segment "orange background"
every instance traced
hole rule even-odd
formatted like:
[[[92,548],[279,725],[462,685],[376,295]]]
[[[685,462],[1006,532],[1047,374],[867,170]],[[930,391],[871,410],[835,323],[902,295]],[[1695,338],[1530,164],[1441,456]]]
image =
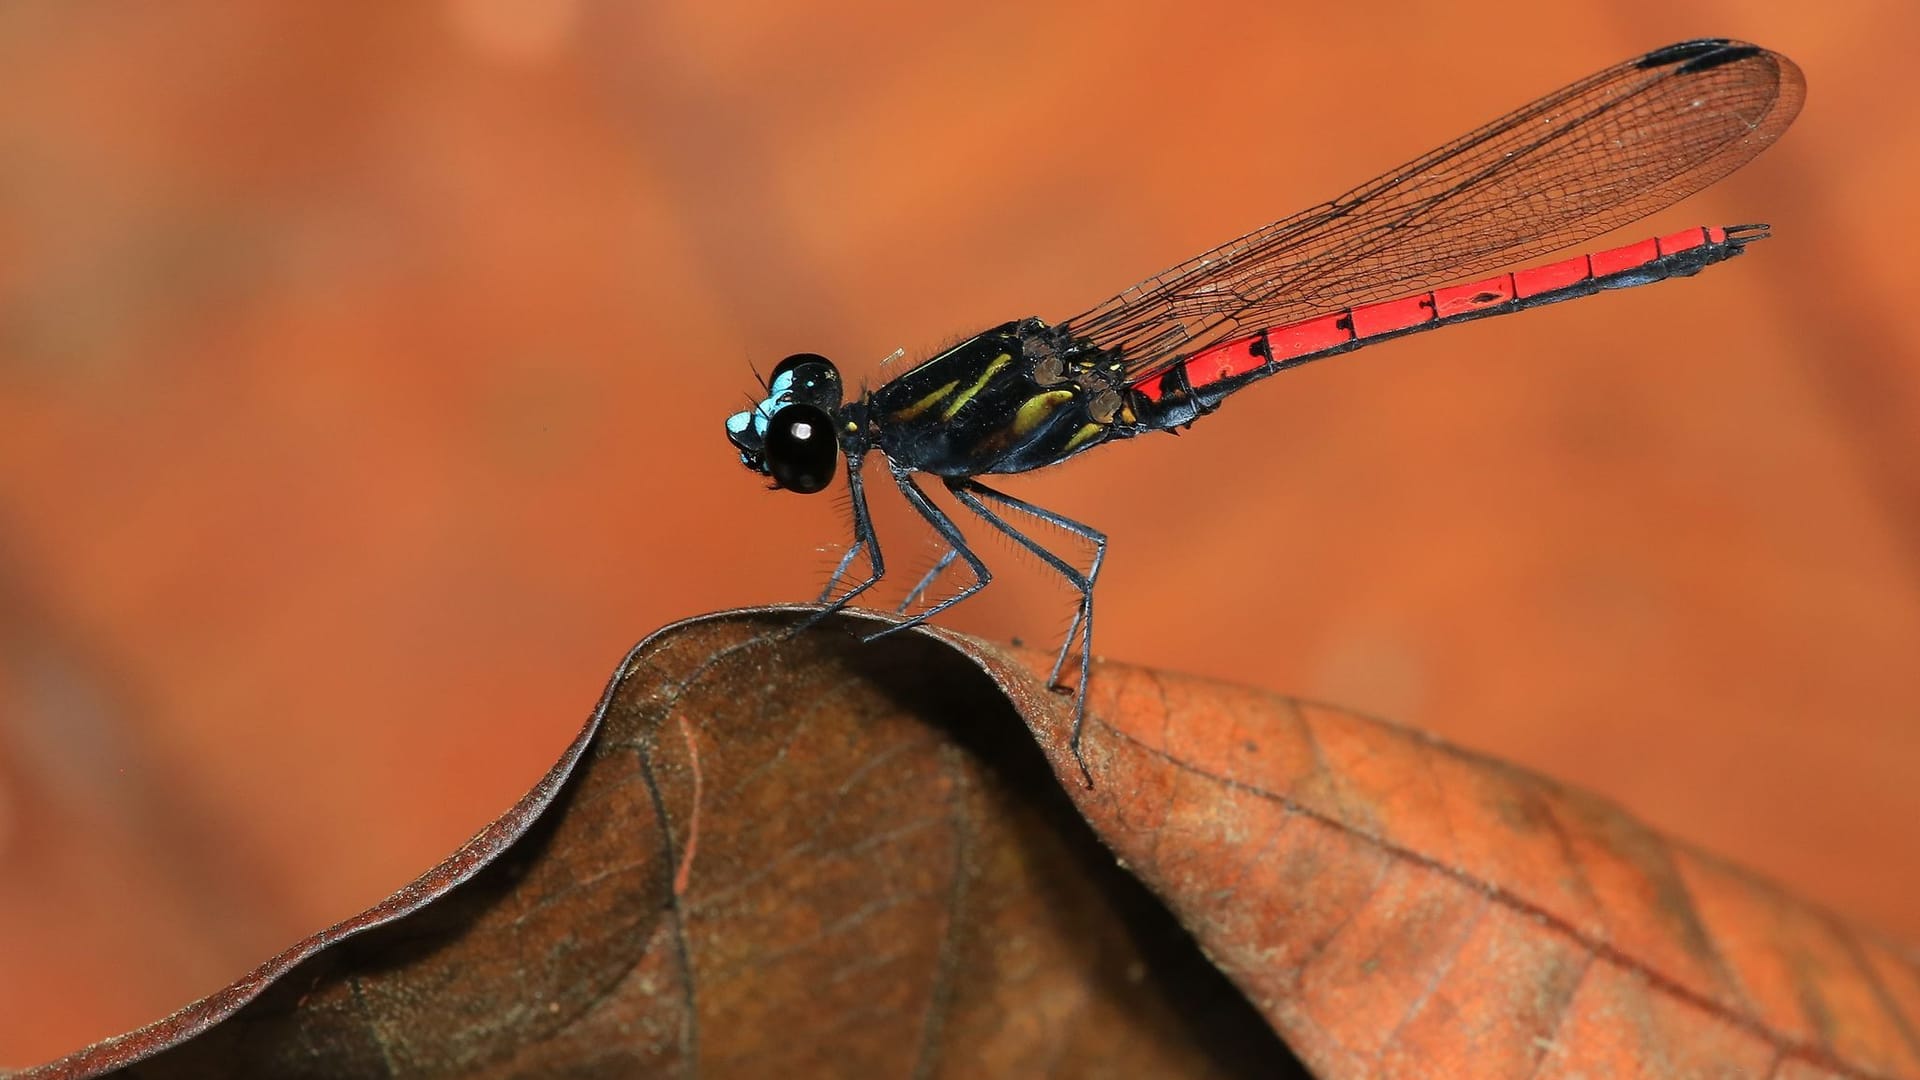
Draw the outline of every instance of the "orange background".
[[[1589,70],[1686,36],[1729,33],[1783,50],[1808,72],[1807,109],[1779,146],[1709,193],[1609,239],[1624,241],[1700,223],[1770,220],[1777,238],[1701,278],[1453,329],[1301,370],[1245,394],[1179,440],[1145,437],[1007,487],[1110,532],[1098,652],[1325,699],[1407,722],[1613,796],[1660,827],[1749,864],[1842,913],[1920,939],[1920,352],[1914,319],[1913,3],[1383,4],[1371,13],[1265,3],[794,5],[467,0],[423,4],[200,1],[165,5],[11,4],[0,15],[0,1062],[27,1063],[157,1017],[407,881],[516,799],[572,737],[625,648],[667,620],[716,608],[810,596],[847,533],[835,500],[766,493],[727,449],[720,422],[783,354],[820,350],[867,378],[897,345],[917,354],[1012,316],[1064,317],[1178,259],[1341,190]],[[1009,545],[983,542],[1003,576],[946,624],[1036,642],[1065,631],[1069,596]],[[889,557],[908,580],[936,551],[882,494]]]

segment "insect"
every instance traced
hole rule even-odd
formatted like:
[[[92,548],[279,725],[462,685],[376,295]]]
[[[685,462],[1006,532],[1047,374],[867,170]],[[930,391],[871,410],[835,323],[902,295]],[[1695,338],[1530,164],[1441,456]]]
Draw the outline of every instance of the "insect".
[[[1582,241],[1661,209],[1735,171],[1776,139],[1795,117],[1805,94],[1802,75],[1790,60],[1760,47],[1724,38],[1680,42],[1605,69],[1491,122],[1347,193],[1183,262],[1066,321],[1019,318],[984,331],[847,400],[836,365],[817,353],[790,355],[775,368],[757,405],[727,418],[727,434],[745,466],[786,490],[810,494],[828,487],[844,455],[854,537],[827,585],[816,620],[845,606],[884,578],[885,566],[862,484],[864,463],[877,450],[902,494],[947,546],[898,609],[903,616],[957,559],[972,579],[954,593],[871,636],[877,638],[924,622],[983,589],[993,577],[950,515],[928,496],[917,475],[935,476],[961,506],[1056,570],[1078,594],[1077,609],[1048,679],[1054,685],[1080,642],[1071,748],[1089,786],[1092,778],[1080,751],[1093,633],[1093,594],[1108,542],[1097,529],[996,489],[981,478],[1050,467],[1117,440],[1188,427],[1242,388],[1291,367],[1417,332],[1682,276],[1741,254],[1768,226],[1703,227],[1441,288]],[[1036,541],[1009,517],[1037,519],[1081,540],[1092,555],[1082,568]],[[833,595],[860,554],[866,557],[866,577]]]

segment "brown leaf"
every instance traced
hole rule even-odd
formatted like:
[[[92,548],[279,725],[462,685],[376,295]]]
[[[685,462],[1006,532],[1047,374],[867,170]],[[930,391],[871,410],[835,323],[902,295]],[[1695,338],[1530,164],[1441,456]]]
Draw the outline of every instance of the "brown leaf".
[[[1094,682],[1085,750],[1097,787],[1084,791],[1065,748],[1063,707],[1028,713],[1062,781],[1105,841],[1171,909],[1318,1076],[1775,1076],[1920,1077],[1920,954],[1844,923],[1713,857],[1660,836],[1603,800],[1393,725],[1331,708],[1184,677],[1107,663]],[[1033,661],[973,645],[993,674],[1021,696]]]
[[[593,726],[522,806],[388,905],[299,946],[232,989],[159,1024],[28,1075],[83,1076],[173,1046],[128,1071],[132,1076],[601,1073],[1270,1075],[1289,1061],[1275,1031],[1321,1076],[1920,1076],[1920,963],[1907,951],[1639,825],[1606,802],[1379,721],[1261,693],[1108,663],[1098,668],[1085,749],[1097,786],[1086,790],[1065,747],[1071,702],[1040,687],[1032,672],[1047,659],[933,631],[862,648],[836,625],[788,638],[792,612],[753,611],[697,619],[650,637],[624,663]],[[1045,761],[1005,707],[1010,699],[1038,738]],[[1158,899],[1116,870],[1102,840]],[[968,655],[998,691],[938,641]]]
[[[1302,1072],[1258,1015],[1085,827],[995,686],[930,635],[907,635],[867,648],[837,628],[788,637],[792,612],[757,612],[699,619],[656,634],[627,657],[590,724],[539,788],[457,854],[378,908],[301,943],[230,988],[146,1029],[104,1042],[25,1076],[84,1077],[121,1067],[126,1076],[595,1075],[1267,1075]],[[1021,693],[1050,708],[1049,696],[1027,685]]]

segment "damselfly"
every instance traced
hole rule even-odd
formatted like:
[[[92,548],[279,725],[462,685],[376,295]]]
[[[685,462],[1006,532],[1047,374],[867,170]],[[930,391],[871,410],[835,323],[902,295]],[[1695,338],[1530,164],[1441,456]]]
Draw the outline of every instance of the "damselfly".
[[[1072,747],[1078,761],[1093,633],[1093,591],[1108,544],[1099,530],[990,487],[980,478],[1048,467],[1116,440],[1189,426],[1243,387],[1294,366],[1411,333],[1691,274],[1737,255],[1768,233],[1765,225],[1694,228],[1629,245],[1447,286],[1594,236],[1665,207],[1736,170],[1776,139],[1798,113],[1805,88],[1792,61],[1756,46],[1722,38],[1682,42],[1608,68],[1468,133],[1347,193],[1198,256],[1056,324],[1029,317],[994,326],[847,400],[835,365],[815,353],[791,355],[775,368],[757,405],[727,418],[727,432],[744,465],[786,490],[812,494],[827,487],[844,455],[854,538],[820,598],[823,618],[880,582],[886,569],[863,489],[863,465],[876,449],[905,497],[948,547],[899,607],[903,615],[956,559],[972,574],[966,586],[873,637],[919,624],[985,588],[992,575],[949,515],[927,495],[914,474],[935,475],[962,506],[1055,569],[1078,592],[1078,608],[1048,678],[1054,684],[1080,641]],[[1092,555],[1083,569],[1042,545],[1008,519],[1009,512],[1043,521],[1085,541]],[[848,568],[863,553],[867,576],[834,596]]]

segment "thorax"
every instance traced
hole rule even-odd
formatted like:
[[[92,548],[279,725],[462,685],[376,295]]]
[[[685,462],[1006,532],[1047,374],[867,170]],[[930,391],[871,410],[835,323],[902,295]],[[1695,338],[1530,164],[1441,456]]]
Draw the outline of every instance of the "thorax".
[[[1007,323],[961,342],[880,386],[869,398],[868,420],[874,442],[897,464],[938,475],[959,476],[1021,472],[1057,463],[1128,431],[1134,419],[1122,379],[1125,366],[1120,359],[1035,318]]]

